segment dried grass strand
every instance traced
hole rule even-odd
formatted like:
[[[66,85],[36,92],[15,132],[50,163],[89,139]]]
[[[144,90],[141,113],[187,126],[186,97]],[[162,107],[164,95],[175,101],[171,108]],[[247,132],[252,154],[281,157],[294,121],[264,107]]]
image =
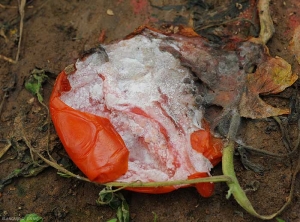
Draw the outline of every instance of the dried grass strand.
[[[23,30],[24,21],[25,11],[24,9],[26,4],[26,0],[22,0],[20,1],[18,0],[19,4],[18,3],[19,7],[20,19],[20,24],[19,39],[17,52],[15,61],[18,62],[19,58],[21,45]]]
[[[21,45],[23,32],[24,23],[25,9],[24,11],[26,4],[26,0],[18,0],[18,7],[20,16],[19,33],[19,37],[18,46],[17,50],[16,57],[15,59],[10,58],[0,54],[0,59],[2,59],[8,62],[15,64],[18,62],[20,54]],[[5,6],[1,4],[0,3],[0,7],[3,8],[15,8],[12,6]]]

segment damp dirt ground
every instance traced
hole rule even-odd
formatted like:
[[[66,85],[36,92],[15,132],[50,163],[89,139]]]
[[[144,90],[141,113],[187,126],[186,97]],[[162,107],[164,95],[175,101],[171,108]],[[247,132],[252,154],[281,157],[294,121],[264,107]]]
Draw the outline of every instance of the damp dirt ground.
[[[47,141],[47,130],[42,126],[47,114],[45,109],[23,85],[35,68],[45,70],[49,77],[43,85],[42,95],[47,105],[56,76],[68,65],[74,63],[82,51],[95,47],[100,43],[104,44],[123,38],[142,25],[149,24],[158,27],[164,24],[179,25],[191,25],[190,11],[185,6],[189,6],[196,1],[173,0],[116,0],[112,1],[100,0],[91,1],[81,0],[49,1],[33,0],[26,3],[19,62],[14,64],[0,58],[1,115],[0,120],[0,148],[4,149],[9,139],[13,144],[0,160],[0,177],[2,181],[18,169],[24,170],[19,176],[8,180],[0,192],[0,220],[17,220],[30,213],[36,213],[46,221],[106,221],[115,217],[116,211],[107,206],[100,206],[95,203],[101,188],[97,185],[58,175],[57,170],[50,167],[33,167],[31,163],[32,159],[28,148],[22,139],[25,134],[32,146],[44,152]],[[201,197],[194,188],[180,189],[167,194],[153,195],[122,191],[129,205],[131,221],[169,221],[179,222],[194,221],[237,221],[244,222],[261,221],[247,214],[232,198],[226,200],[227,186],[223,183],[218,183],[212,196],[208,198]],[[249,154],[248,158],[265,169],[262,174],[245,169],[237,154],[235,160],[235,169],[241,185],[248,190],[247,194],[260,214],[270,214],[276,212],[285,202],[290,190],[293,162],[287,157],[280,159],[271,158],[260,154]],[[283,154],[288,152],[284,145],[279,127],[275,120],[271,118],[259,120],[243,120],[239,136],[243,142],[257,148]],[[299,11],[291,0],[271,2],[270,10],[275,24],[276,32],[268,44],[272,56],[281,56],[291,64],[296,73],[298,68],[294,58],[287,49],[291,36],[287,31],[288,15]],[[20,16],[16,7],[18,1],[0,0],[0,54],[15,59],[18,46]],[[70,165],[74,173],[80,173],[70,162],[58,138],[52,125],[50,125],[49,149],[53,157],[65,165]],[[278,217],[285,221],[300,221],[300,187],[299,175],[296,179],[294,196],[290,206]],[[288,106],[290,97],[297,91],[297,83],[277,97],[269,97],[263,98],[275,106]],[[297,124],[288,122],[287,127],[293,145],[297,135]],[[231,3],[234,1],[216,1],[205,1],[214,6]],[[212,175],[221,175],[221,163],[212,170]],[[253,184],[259,184],[259,188],[255,191],[251,189]]]

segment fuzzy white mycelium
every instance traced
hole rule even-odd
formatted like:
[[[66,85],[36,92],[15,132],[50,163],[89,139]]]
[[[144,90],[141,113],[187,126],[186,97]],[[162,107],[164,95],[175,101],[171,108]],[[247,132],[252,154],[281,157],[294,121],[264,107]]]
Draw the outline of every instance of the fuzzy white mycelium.
[[[202,112],[195,104],[194,92],[196,87],[192,79],[190,70],[182,66],[179,60],[169,53],[161,51],[159,47],[164,36],[156,33],[156,37],[149,37],[142,35],[138,35],[130,39],[104,46],[103,45],[110,61],[104,61],[98,53],[90,54],[84,61],[78,60],[76,64],[77,71],[68,77],[72,89],[68,92],[64,92],[61,96],[61,100],[75,109],[108,118],[121,136],[130,152],[128,169],[127,173],[117,180],[127,182],[138,180],[145,181],[162,181],[187,179],[189,175],[198,172],[209,172],[212,166],[209,160],[191,148],[190,141],[191,132],[201,129]],[[169,43],[176,47],[175,43]]]

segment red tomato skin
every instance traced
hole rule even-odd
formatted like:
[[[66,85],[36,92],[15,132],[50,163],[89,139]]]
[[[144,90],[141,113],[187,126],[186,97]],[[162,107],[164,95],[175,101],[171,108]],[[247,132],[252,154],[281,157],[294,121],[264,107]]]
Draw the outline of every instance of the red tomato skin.
[[[213,194],[214,190],[214,183],[208,182],[204,182],[206,183],[199,183],[195,185],[196,188],[198,192],[201,196],[205,197],[209,197]],[[189,176],[188,179],[192,179],[203,178],[208,177],[208,175],[209,174],[200,172]]]
[[[82,172],[92,181],[102,183],[114,181],[127,172],[128,168],[128,164],[129,152],[122,139],[116,131],[108,119],[75,110],[64,103],[59,98],[62,92],[70,90],[71,88],[68,82],[66,74],[63,71],[57,78],[50,100],[50,111],[53,122],[58,135],[68,154]]]
[[[68,154],[81,171],[92,181],[103,183],[114,181],[127,172],[128,166],[129,152],[121,137],[116,131],[108,119],[97,116],[76,110],[68,106],[59,99],[62,92],[71,90],[71,87],[64,71],[57,78],[50,100],[50,111],[53,122],[58,135]],[[207,123],[204,130],[199,130],[191,134],[191,144],[194,149],[199,152],[209,159],[214,166],[221,161],[222,153],[222,140],[212,137],[209,131]],[[175,186],[167,186],[163,187],[127,188],[128,190],[145,193],[157,194],[170,192],[177,189]],[[210,197],[213,193],[214,187],[214,183],[200,183],[194,185],[199,193],[204,197]],[[208,173],[198,172],[188,177],[188,179],[207,177]],[[182,187],[189,187],[192,185],[186,185]]]

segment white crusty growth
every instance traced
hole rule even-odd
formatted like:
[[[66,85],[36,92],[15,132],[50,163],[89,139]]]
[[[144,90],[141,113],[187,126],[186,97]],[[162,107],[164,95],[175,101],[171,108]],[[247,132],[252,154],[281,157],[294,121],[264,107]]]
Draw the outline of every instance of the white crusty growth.
[[[75,74],[68,76],[72,89],[68,92],[62,94],[61,98],[67,105],[79,110],[108,118],[121,136],[130,152],[128,172],[118,180],[126,182],[138,180],[145,181],[163,181],[185,179],[190,175],[197,172],[210,172],[211,164],[203,155],[193,150],[190,144],[190,134],[201,127],[202,112],[195,107],[194,97],[192,93],[195,87],[192,80],[185,84],[184,79],[189,78],[191,74],[189,70],[180,65],[180,61],[167,52],[160,51],[159,46],[164,36],[151,37],[151,39],[141,34],[133,38],[109,45],[104,47],[109,58],[109,63],[102,60],[100,54],[94,53],[84,60],[76,63],[77,70]]]

